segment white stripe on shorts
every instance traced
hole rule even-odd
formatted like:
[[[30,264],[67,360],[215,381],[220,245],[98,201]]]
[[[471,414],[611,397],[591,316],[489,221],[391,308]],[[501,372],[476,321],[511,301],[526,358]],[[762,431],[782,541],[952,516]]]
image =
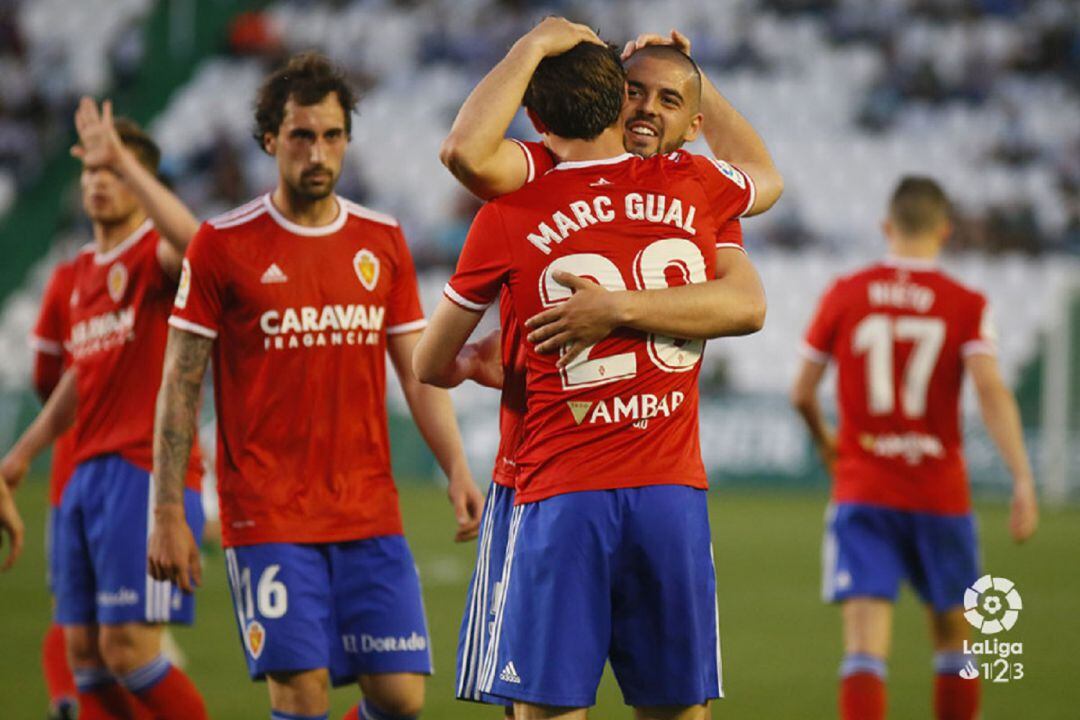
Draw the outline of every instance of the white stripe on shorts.
[[[457,689],[457,697],[479,700],[479,692],[477,687],[479,664],[482,660],[488,613],[487,602],[489,584],[491,545],[493,536],[492,519],[494,508],[497,503],[500,486],[494,483],[482,520],[484,532],[481,536],[469,613],[462,653],[463,666]]]
[[[826,602],[833,602],[835,595],[835,580],[837,561],[837,540],[833,528],[833,524],[837,510],[833,503],[829,503],[826,508],[824,521],[825,525],[821,551],[822,571],[822,599]]]
[[[497,672],[498,652],[498,645],[500,640],[504,618],[505,602],[510,584],[513,559],[520,523],[525,505],[514,507],[509,530],[505,560],[503,565],[502,584],[499,592],[494,599],[496,614],[494,626],[488,642],[487,657],[482,667],[480,688],[484,692],[490,693]]]

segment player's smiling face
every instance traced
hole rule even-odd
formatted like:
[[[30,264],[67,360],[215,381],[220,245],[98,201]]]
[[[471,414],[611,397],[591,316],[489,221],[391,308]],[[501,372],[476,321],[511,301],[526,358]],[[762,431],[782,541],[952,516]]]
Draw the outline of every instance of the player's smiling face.
[[[265,145],[268,152],[276,157],[282,182],[296,195],[307,200],[319,200],[329,196],[333,191],[339,177],[348,141],[344,111],[336,93],[330,93],[317,104],[301,105],[291,98],[286,102],[283,119],[276,136],[267,134]]]
[[[114,225],[123,223],[130,219],[132,215],[140,209],[137,199],[116,173],[109,169],[101,167],[91,167],[84,165],[80,179],[83,207],[91,221],[105,225]]]
[[[645,55],[634,55],[626,61],[628,91],[621,118],[624,134],[624,146],[630,152],[647,157],[660,152],[671,152],[697,137],[703,119],[698,107],[696,79],[690,69],[673,60]]]

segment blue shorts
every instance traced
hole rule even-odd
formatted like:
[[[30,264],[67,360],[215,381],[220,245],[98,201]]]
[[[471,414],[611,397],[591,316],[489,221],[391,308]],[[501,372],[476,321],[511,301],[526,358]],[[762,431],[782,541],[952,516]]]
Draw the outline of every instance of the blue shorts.
[[[226,548],[226,564],[241,640],[252,679],[264,679],[267,673],[328,668],[334,686],[352,683],[362,674],[402,672],[428,674],[432,672],[431,650],[418,573],[405,538],[398,534],[346,542],[315,544],[270,543]]]
[[[57,554],[58,530],[59,526],[57,522],[58,508],[50,506],[46,515],[45,538],[46,570],[46,583],[51,596],[56,594],[56,579],[60,573],[57,564]]]
[[[55,535],[55,566],[56,621],[63,625],[114,625],[138,622],[191,624],[194,619],[195,598],[168,583],[154,580],[147,573],[147,543],[152,515],[151,474],[114,454],[91,458],[77,466],[65,491],[59,509],[54,513]],[[201,540],[203,517],[200,494],[185,488],[184,499],[187,520],[197,541]]]
[[[456,697],[460,699],[510,706],[512,701],[480,693],[478,686],[480,667],[486,653],[495,611],[494,598],[500,591],[510,522],[514,504],[514,489],[492,483],[489,489],[480,526],[476,567],[470,584],[459,636],[457,662]]]
[[[563,707],[593,706],[606,659],[610,661],[626,703],[632,706],[697,705],[722,696],[716,589],[705,491],[684,486],[670,485],[570,493],[515,507],[512,517],[501,593],[496,598],[496,615],[488,654],[481,672],[480,688],[484,692],[517,701]]]
[[[976,524],[972,515],[949,516],[905,511],[853,503],[840,503],[827,509],[825,539],[823,545],[823,597],[828,602],[836,602],[855,597],[871,597],[896,601],[901,580],[907,578],[922,600],[939,613],[963,604],[964,592],[981,574],[976,535]]]

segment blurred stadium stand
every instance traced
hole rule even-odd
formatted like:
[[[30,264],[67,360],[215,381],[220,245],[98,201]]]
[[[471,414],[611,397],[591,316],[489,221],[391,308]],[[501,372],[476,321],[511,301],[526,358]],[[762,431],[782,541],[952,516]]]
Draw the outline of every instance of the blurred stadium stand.
[[[21,348],[47,267],[88,237],[71,184],[77,168],[66,157],[73,103],[81,92],[118,97],[120,111],[149,123],[165,152],[163,172],[201,217],[213,215],[273,186],[276,170],[250,137],[252,93],[265,70],[292,51],[319,48],[348,69],[364,92],[340,192],[401,219],[422,272],[426,307],[432,308],[477,206],[438,163],[437,149],[465,95],[513,41],[541,15],[557,12],[599,28],[601,35],[619,43],[641,32],[680,28],[691,36],[695,56],[720,88],[763,134],[786,178],[786,194],[774,211],[745,223],[746,239],[771,299],[766,331],[753,337],[711,344],[702,378],[712,393],[727,393],[723,408],[706,408],[706,424],[728,456],[743,447],[779,454],[777,476],[810,474],[806,442],[781,398],[793,372],[797,341],[819,293],[831,277],[881,253],[878,225],[884,203],[900,173],[935,175],[956,200],[957,234],[947,267],[988,294],[997,311],[1005,373],[1020,391],[1028,425],[1037,431],[1041,411],[1040,337],[1077,286],[1080,220],[1080,6],[1072,0],[685,0],[678,2],[435,0],[284,1],[271,4],[220,0],[86,0],[75,7],[63,0],[0,1],[0,214],[3,252],[23,259],[0,271],[0,340],[5,348]],[[477,466],[489,463],[495,443],[494,394],[478,388],[460,389],[478,418],[465,427]],[[1068,347],[1069,430],[1080,426],[1080,362]],[[1004,474],[978,433],[971,452],[973,470],[999,482]],[[26,386],[27,362],[19,352],[8,352],[0,379],[8,389]],[[534,136],[520,116],[512,130],[518,137]]]

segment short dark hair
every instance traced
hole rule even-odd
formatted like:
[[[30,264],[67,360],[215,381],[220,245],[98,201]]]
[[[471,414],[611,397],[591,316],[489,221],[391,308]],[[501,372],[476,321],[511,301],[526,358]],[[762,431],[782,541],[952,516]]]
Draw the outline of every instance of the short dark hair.
[[[692,58],[681,50],[671,45],[648,45],[635,51],[626,61],[629,65],[635,58],[646,57],[654,57],[672,61],[682,64],[690,71],[694,81],[694,87],[695,97],[686,98],[693,108],[699,107],[702,93],[702,77],[700,67]]]
[[[319,103],[330,93],[335,93],[344,113],[346,134],[351,134],[351,116],[357,102],[357,95],[343,71],[318,52],[306,52],[294,56],[264,80],[257,93],[255,103],[255,127],[253,135],[258,144],[263,147],[266,134],[276,135],[284,118],[286,104],[291,97],[300,105],[313,105]]]
[[[625,91],[625,73],[615,48],[583,41],[565,53],[542,60],[534,73],[524,96],[524,103],[553,134],[563,138],[591,140],[617,121],[622,108]]]
[[[161,157],[161,152],[159,147],[151,137],[134,121],[125,117],[116,117],[113,122],[116,131],[122,144],[133,153],[140,163],[154,174],[158,173]]]
[[[939,184],[931,178],[923,176],[904,176],[898,184],[892,196],[889,207],[889,216],[899,232],[906,235],[914,235],[936,229],[942,222],[948,220],[950,213],[950,203],[945,193]]]

